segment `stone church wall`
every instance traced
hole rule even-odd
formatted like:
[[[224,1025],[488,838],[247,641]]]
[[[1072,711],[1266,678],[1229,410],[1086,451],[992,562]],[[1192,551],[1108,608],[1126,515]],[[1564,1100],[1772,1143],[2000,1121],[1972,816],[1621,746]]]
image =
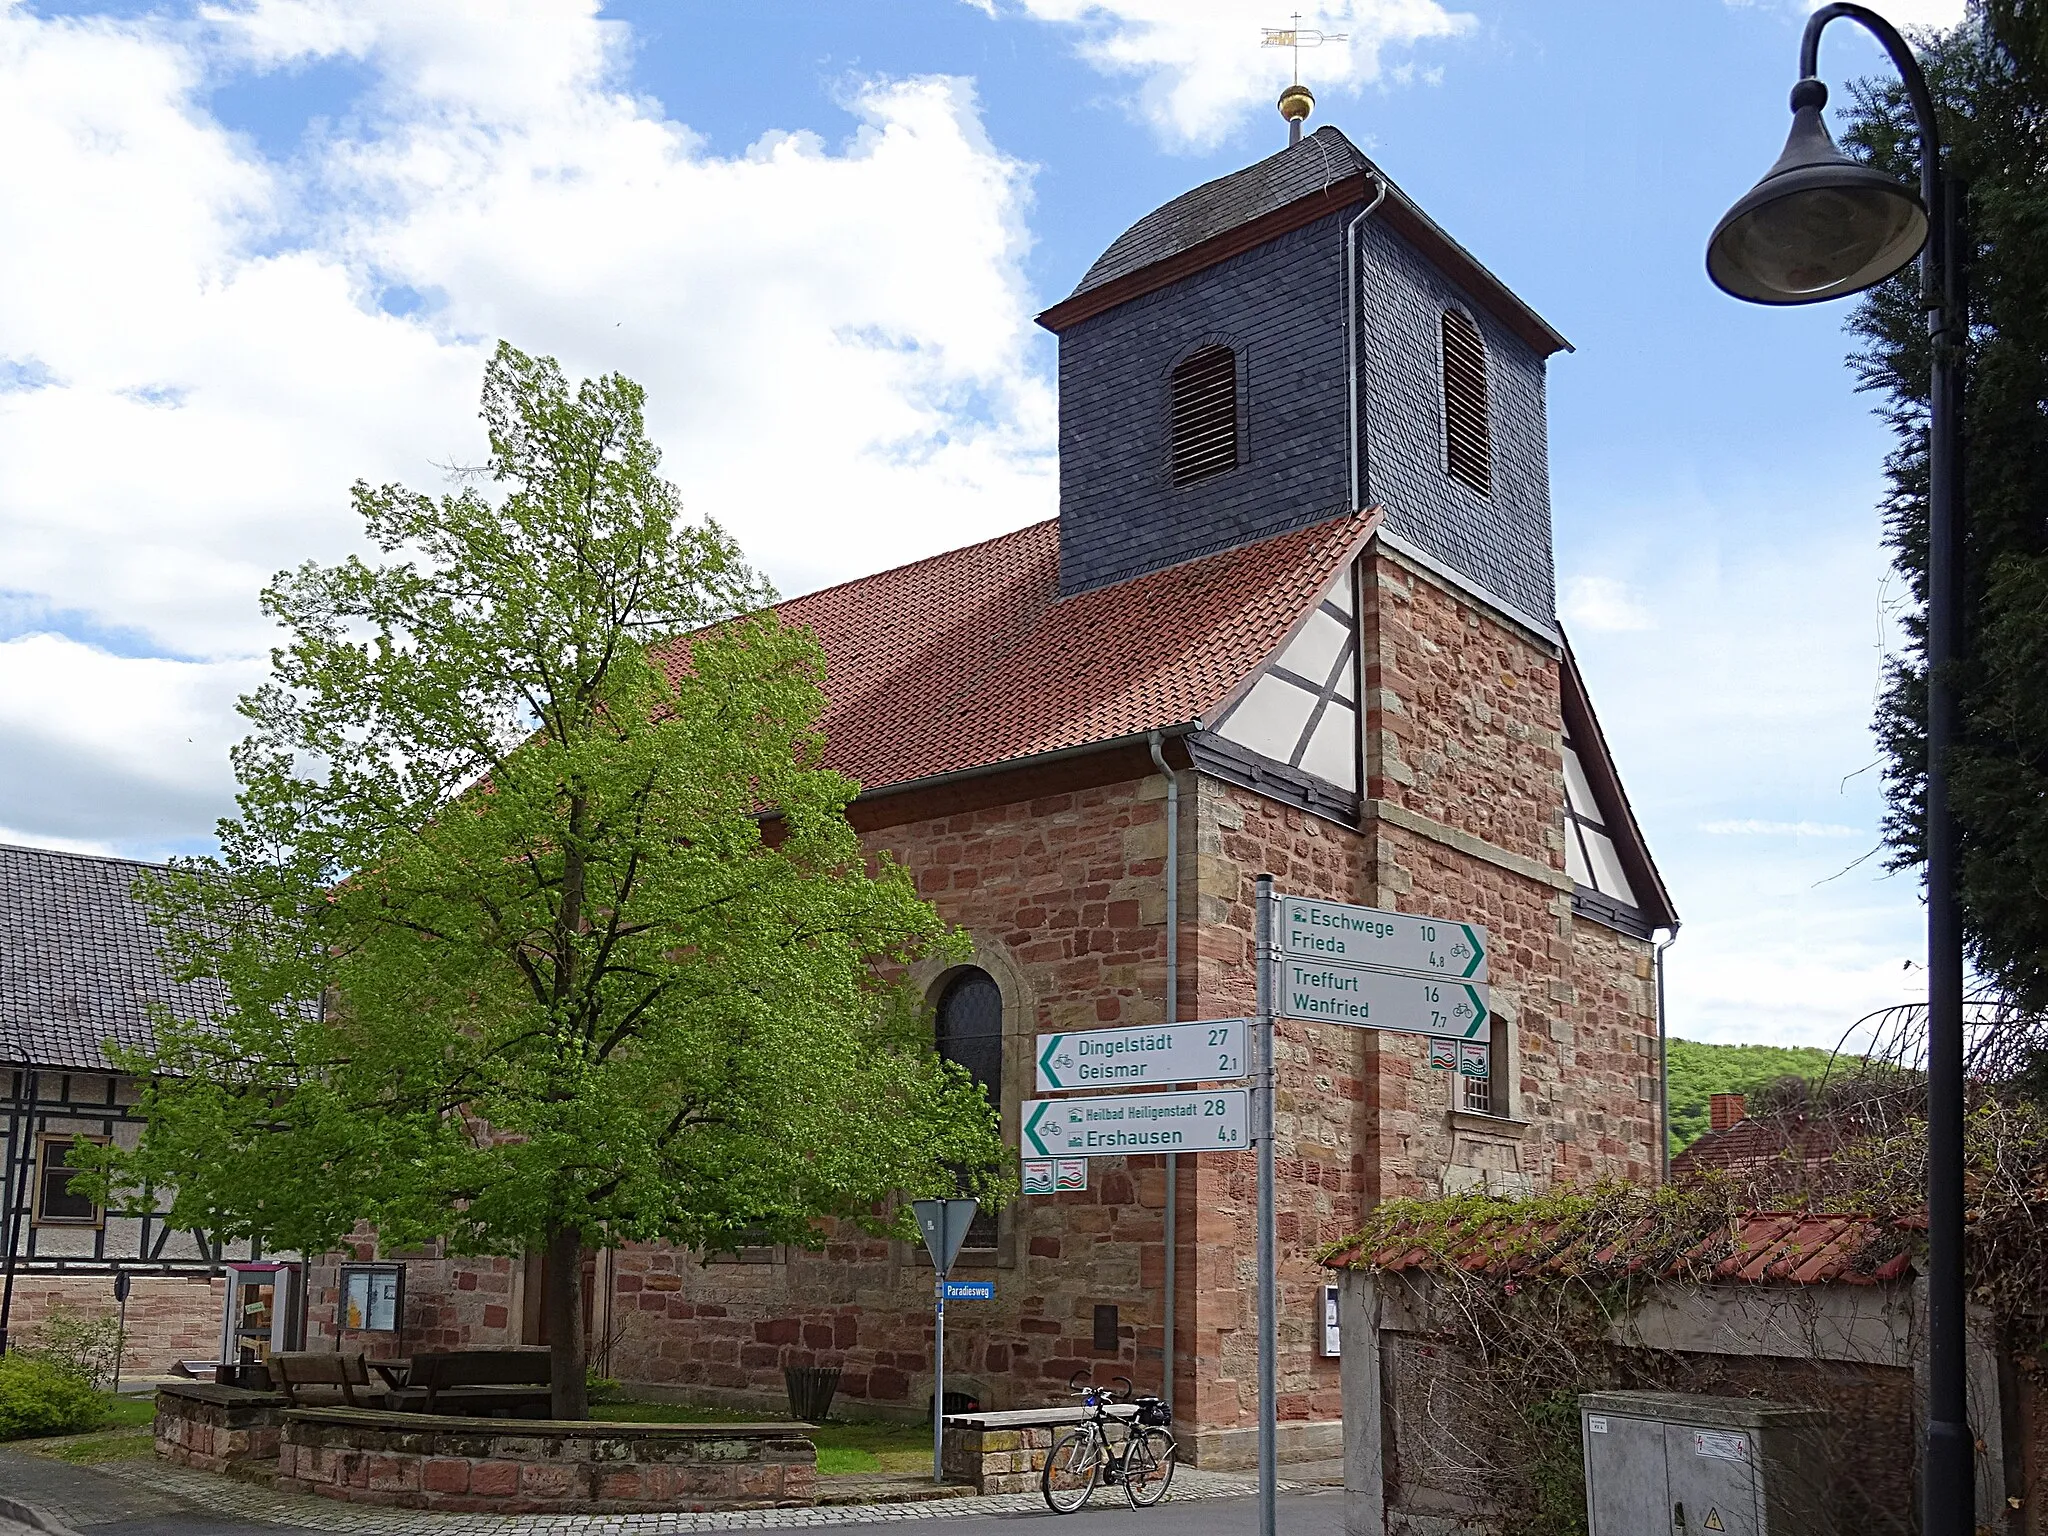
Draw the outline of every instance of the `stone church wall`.
[[[1342,1428],[1338,1362],[1320,1357],[1320,1247],[1354,1230],[1375,1201],[1474,1187],[1514,1192],[1609,1175],[1654,1177],[1654,1031],[1648,945],[1576,914],[1563,858],[1558,662],[1545,644],[1395,557],[1366,560],[1367,805],[1362,827],[1350,828],[1188,768],[1181,773],[1182,1016],[1221,1017],[1253,1011],[1253,880],[1268,871],[1282,891],[1480,920],[1492,937],[1494,1001],[1506,1044],[1497,1054],[1498,1113],[1465,1112],[1454,1075],[1431,1067],[1421,1038],[1285,1020],[1277,1038],[1282,1454],[1335,1454]],[[1015,1145],[1021,1104],[1033,1095],[1033,1037],[1041,1030],[1158,1022],[1165,1013],[1165,782],[1137,753],[1036,778],[1024,794],[993,778],[946,801],[867,802],[859,814],[869,846],[894,854],[947,919],[964,929],[1004,997],[1004,1131]],[[769,1248],[711,1262],[658,1245],[624,1249],[611,1259],[610,1373],[648,1392],[760,1408],[781,1404],[785,1364],[840,1364],[846,1409],[923,1417],[931,1389],[931,1269],[920,1248],[844,1231],[821,1253]],[[1094,1159],[1087,1192],[1019,1201],[1001,1215],[993,1248],[963,1256],[962,1271],[994,1278],[997,1300],[948,1307],[948,1386],[993,1409],[1061,1403],[1068,1375],[1083,1366],[1157,1390],[1163,1369],[1164,1159]],[[1254,1157],[1207,1154],[1179,1159],[1176,1414],[1192,1459],[1214,1466],[1250,1462],[1256,1426]],[[504,1292],[518,1277],[484,1274],[472,1280],[477,1324],[518,1313]],[[1117,1308],[1115,1350],[1094,1348],[1095,1310]],[[912,978],[936,997],[949,973],[931,966]]]

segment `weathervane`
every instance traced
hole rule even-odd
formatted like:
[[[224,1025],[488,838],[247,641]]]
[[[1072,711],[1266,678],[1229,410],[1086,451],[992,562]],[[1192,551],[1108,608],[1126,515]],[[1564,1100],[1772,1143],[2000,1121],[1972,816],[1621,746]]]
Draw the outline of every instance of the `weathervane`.
[[[1292,83],[1282,92],[1278,102],[1279,110],[1290,126],[1289,147],[1299,143],[1302,123],[1312,109],[1314,97],[1309,89],[1301,84],[1299,76],[1299,56],[1302,48],[1315,48],[1327,43],[1347,41],[1349,35],[1300,28],[1301,12],[1290,15],[1294,25],[1288,28],[1262,28],[1262,47],[1289,47],[1293,56]]]

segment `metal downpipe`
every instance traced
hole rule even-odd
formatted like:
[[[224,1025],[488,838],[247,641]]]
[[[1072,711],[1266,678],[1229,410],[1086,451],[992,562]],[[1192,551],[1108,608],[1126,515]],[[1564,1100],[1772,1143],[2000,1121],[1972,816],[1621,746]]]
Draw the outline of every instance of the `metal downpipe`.
[[[1179,918],[1179,775],[1165,761],[1162,733],[1154,729],[1148,736],[1151,758],[1167,782],[1165,886],[1165,1023],[1178,1022],[1179,971],[1178,956]],[[1177,1153],[1165,1153],[1163,1324],[1161,1396],[1170,1407],[1174,1404],[1176,1316],[1177,1244]]]

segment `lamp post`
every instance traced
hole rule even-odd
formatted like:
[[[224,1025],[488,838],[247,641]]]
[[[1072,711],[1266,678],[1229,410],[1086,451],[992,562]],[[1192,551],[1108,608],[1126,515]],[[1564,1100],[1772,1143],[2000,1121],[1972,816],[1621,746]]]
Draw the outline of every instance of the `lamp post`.
[[[1941,171],[1938,126],[1926,77],[1899,31],[1861,5],[1834,3],[1814,11],[1804,29],[1790,135],[1780,160],[1722,219],[1710,239],[1706,265],[1713,282],[1736,297],[1763,304],[1806,304],[1859,292],[1901,270],[1917,253],[1932,361],[1929,430],[1929,554],[1926,645],[1928,709],[1925,793],[1928,927],[1928,1396],[1922,1470],[1922,1530],[1926,1536],[1968,1536],[1974,1529],[1974,1442],[1967,1424],[1964,1281],[1962,947],[1956,888],[1957,835],[1948,793],[1948,756],[1956,736],[1956,700],[1951,668],[1961,649],[1961,442],[1965,325],[1961,276],[1963,187]],[[1842,155],[1831,141],[1820,115],[1828,93],[1816,74],[1820,36],[1829,23],[1846,17],[1874,34],[1903,76],[1920,137],[1919,193]]]

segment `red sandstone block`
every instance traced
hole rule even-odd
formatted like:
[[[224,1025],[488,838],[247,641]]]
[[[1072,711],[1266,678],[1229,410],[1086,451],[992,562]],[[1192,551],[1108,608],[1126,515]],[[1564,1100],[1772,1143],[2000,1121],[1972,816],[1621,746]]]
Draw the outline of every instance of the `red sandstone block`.
[[[508,1322],[508,1311],[504,1305],[489,1304],[484,1307],[484,1326],[488,1328],[504,1328]]]
[[[456,1277],[458,1290],[473,1290],[477,1288],[478,1282],[478,1276],[474,1271],[462,1270]]]
[[[471,1495],[501,1497],[510,1495],[518,1491],[520,1480],[520,1467],[511,1462],[478,1461],[470,1464],[468,1474],[468,1488]]]
[[[596,1496],[601,1499],[638,1501],[648,1497],[641,1468],[625,1468],[602,1473],[597,1480]]]
[[[420,1461],[417,1457],[376,1455],[368,1458],[364,1486],[377,1491],[414,1491],[420,1487]]]
[[[522,1495],[537,1499],[564,1499],[574,1491],[575,1469],[568,1465],[541,1463],[526,1463],[519,1466],[519,1488]]]
[[[471,1463],[461,1458],[436,1458],[425,1461],[421,1476],[421,1486],[426,1492],[462,1494],[469,1491]]]

